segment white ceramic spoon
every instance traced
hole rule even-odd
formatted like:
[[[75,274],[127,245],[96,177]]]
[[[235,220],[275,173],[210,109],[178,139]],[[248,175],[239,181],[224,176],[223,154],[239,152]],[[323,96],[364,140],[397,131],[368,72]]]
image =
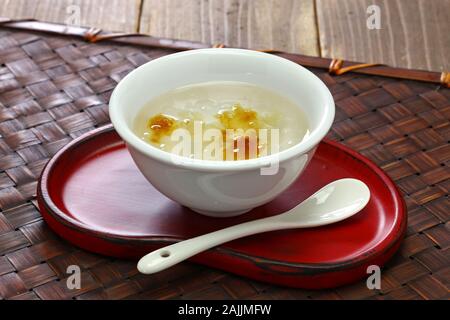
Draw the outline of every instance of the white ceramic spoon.
[[[226,242],[251,235],[265,232],[286,229],[314,227],[330,224],[346,219],[363,209],[370,199],[370,192],[367,186],[360,180],[348,178],[334,181],[321,189],[304,201],[292,209],[282,214],[243,223],[177,243],[161,248],[142,257],[138,263],[138,269],[141,273],[150,274],[158,272],[168,268],[199,253]]]

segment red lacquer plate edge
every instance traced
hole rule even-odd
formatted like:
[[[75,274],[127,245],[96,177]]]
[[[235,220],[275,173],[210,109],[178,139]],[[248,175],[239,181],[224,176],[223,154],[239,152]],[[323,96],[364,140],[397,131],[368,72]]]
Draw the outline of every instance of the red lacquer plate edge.
[[[335,287],[355,281],[367,275],[366,268],[370,265],[377,265],[381,267],[397,250],[406,231],[407,221],[406,207],[403,199],[393,181],[377,166],[373,162],[351,149],[339,143],[326,139],[323,142],[341,150],[366,166],[379,176],[390,192],[393,200],[396,202],[397,218],[391,232],[369,252],[356,258],[335,263],[294,263],[272,260],[249,255],[227,248],[219,247],[198,255],[190,260],[206,265],[231,272],[261,281],[293,287],[314,289]],[[159,247],[173,243],[180,240],[166,237],[154,237],[150,238],[112,235],[99,232],[65,214],[54,203],[50,197],[47,187],[49,175],[64,153],[86,141],[113,130],[112,125],[108,125],[89,132],[77,138],[58,151],[47,164],[42,172],[37,188],[37,197],[41,214],[52,230],[68,241],[86,250],[110,256],[129,258],[135,258]]]

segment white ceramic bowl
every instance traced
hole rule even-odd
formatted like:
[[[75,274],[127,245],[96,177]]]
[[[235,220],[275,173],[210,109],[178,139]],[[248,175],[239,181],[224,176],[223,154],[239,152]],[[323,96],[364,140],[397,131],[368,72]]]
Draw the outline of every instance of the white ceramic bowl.
[[[125,142],[138,168],[154,187],[171,199],[200,213],[217,217],[227,217],[240,214],[271,201],[293,183],[304,169],[313,155],[316,147],[330,129],[334,118],[335,108],[332,96],[321,80],[308,70],[293,62],[273,55],[249,50],[220,48],[187,51],[165,56],[146,63],[129,74],[117,85],[110,99],[110,116],[115,129]],[[308,118],[311,134],[300,143],[278,153],[257,159],[234,161],[213,161],[182,158],[160,150],[143,141],[133,133],[132,128],[137,113],[146,102],[172,89],[182,86],[207,81],[241,81],[256,84],[273,90],[297,102]],[[269,165],[274,167],[279,164],[275,174],[262,175],[260,169]]]

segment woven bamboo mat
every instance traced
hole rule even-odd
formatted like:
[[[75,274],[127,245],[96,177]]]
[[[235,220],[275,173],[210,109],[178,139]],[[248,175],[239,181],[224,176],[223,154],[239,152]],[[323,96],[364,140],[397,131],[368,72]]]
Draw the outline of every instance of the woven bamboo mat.
[[[121,45],[112,43],[90,44],[78,38],[0,29],[0,299],[287,299],[448,299],[450,284],[450,208],[448,196],[450,185],[450,91],[435,84],[352,73],[332,77],[325,69],[311,68],[326,84],[333,93],[337,106],[336,121],[328,137],[342,142],[373,160],[390,175],[402,191],[408,207],[408,232],[400,250],[382,271],[382,290],[368,290],[364,281],[348,286],[326,291],[309,291],[277,287],[252,281],[204,267],[185,263],[156,275],[146,276],[138,274],[134,262],[107,258],[82,251],[60,239],[50,231],[40,216],[35,199],[36,183],[42,168],[53,154],[72,139],[90,130],[108,123],[108,99],[117,82],[137,66],[175,50]],[[66,285],[68,265],[80,265],[82,272],[81,290],[68,290]]]

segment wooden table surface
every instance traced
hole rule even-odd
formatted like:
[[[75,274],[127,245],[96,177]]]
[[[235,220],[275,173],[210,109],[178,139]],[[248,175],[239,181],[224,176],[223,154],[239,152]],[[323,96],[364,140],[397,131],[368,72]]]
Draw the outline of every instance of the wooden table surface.
[[[401,67],[439,71],[450,71],[450,0],[0,0],[0,16],[12,18],[34,18],[47,21],[97,27],[112,31],[139,32],[157,36],[200,41],[210,43],[223,43],[229,46],[245,47],[257,49],[275,49],[315,56],[319,56],[366,62],[378,62]],[[372,15],[366,10],[372,3],[380,7],[380,29],[369,30],[365,21]]]

